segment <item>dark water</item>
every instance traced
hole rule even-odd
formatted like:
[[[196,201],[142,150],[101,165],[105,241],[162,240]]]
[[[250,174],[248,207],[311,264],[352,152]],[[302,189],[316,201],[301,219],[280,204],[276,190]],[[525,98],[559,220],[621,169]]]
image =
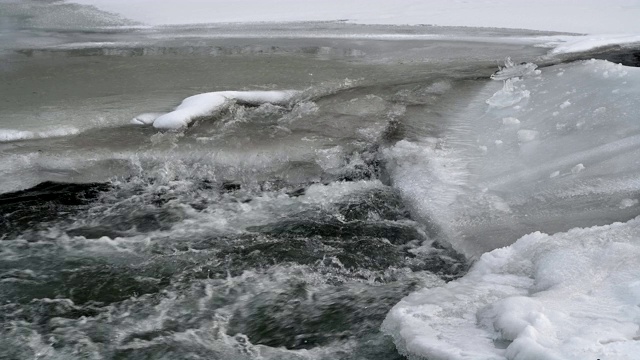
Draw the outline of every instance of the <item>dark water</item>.
[[[174,189],[159,187],[149,192],[149,184],[67,184],[45,183],[28,190],[1,195],[0,206],[4,215],[0,284],[3,358],[103,358],[126,359],[155,358],[254,358],[261,354],[275,358],[399,358],[390,342],[378,335],[378,328],[389,308],[414,289],[460,276],[466,268],[465,260],[447,247],[430,241],[423,227],[410,220],[394,189],[379,183],[370,188],[357,190],[337,202],[304,205],[283,217],[234,235],[204,228],[192,232],[175,230],[176,224],[223,207],[262,201],[263,193],[230,183],[193,182]],[[294,203],[305,198],[305,189],[262,183],[281,189],[266,192]],[[369,178],[378,171],[374,168],[362,173]],[[285,350],[311,349],[311,354]],[[357,179],[351,174],[353,184],[369,180]]]

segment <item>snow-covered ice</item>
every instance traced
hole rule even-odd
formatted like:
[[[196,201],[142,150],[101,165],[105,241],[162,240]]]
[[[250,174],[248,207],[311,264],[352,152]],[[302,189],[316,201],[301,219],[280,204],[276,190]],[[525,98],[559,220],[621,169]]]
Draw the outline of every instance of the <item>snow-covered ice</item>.
[[[338,0],[302,2],[297,0],[236,0],[231,3],[221,0],[165,0],[160,2],[153,0],[73,0],[78,3],[93,5],[103,10],[117,13],[134,20],[153,25],[242,22],[334,21],[341,20],[364,24],[427,24],[443,26],[497,27],[599,34],[640,33],[640,6],[636,0],[538,0],[534,1],[492,0],[459,1],[443,0],[399,0],[391,2],[387,0]]]
[[[614,46],[632,46],[640,44],[640,37],[637,30],[632,34],[602,34],[586,36],[575,36],[567,37],[561,36],[557,37],[557,42],[551,42],[549,45],[555,47],[551,50],[551,54],[563,54],[589,51],[593,49]]]
[[[291,90],[284,91],[231,91],[213,92],[198,94],[184,99],[178,107],[173,111],[165,114],[151,113],[147,113],[141,114],[133,118],[131,122],[135,124],[153,124],[154,127],[162,129],[177,129],[187,126],[194,120],[201,117],[210,116],[218,112],[223,110],[233,101],[254,105],[258,105],[266,103],[285,105],[289,103],[299,92]]]
[[[383,324],[383,331],[393,336],[400,351],[413,357],[419,356],[434,360],[558,359],[575,360],[599,359],[633,360],[640,354],[640,278],[640,218],[624,224],[618,223],[607,226],[573,230],[551,236],[538,232],[525,236],[512,245],[484,254],[467,275],[440,288],[426,289],[411,294],[394,307]]]

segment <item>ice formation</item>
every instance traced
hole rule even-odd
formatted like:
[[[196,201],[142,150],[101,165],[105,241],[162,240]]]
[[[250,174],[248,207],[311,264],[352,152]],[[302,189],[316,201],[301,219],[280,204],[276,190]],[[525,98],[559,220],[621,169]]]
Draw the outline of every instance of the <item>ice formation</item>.
[[[625,221],[639,215],[631,208],[619,209],[622,199],[636,197],[640,164],[636,160],[640,154],[640,70],[599,60],[590,60],[544,68],[542,74],[523,78],[514,83],[508,78],[501,90],[496,82],[490,82],[466,108],[462,107],[450,116],[449,131],[443,133],[440,139],[426,139],[401,142],[384,152],[390,168],[391,180],[411,205],[415,216],[436,224],[457,248],[472,257],[512,243],[521,236],[538,230],[551,233],[569,230],[574,227],[604,225],[616,220]],[[495,216],[492,211],[497,203],[506,203],[511,210],[508,216]],[[611,89],[620,89],[619,93],[612,93]],[[477,149],[487,148],[486,154]],[[446,200],[446,204],[433,205]]]
[[[155,128],[164,129],[176,129],[187,126],[194,120],[198,118],[212,115],[224,109],[233,101],[254,105],[258,105],[266,103],[284,105],[289,103],[295,95],[300,93],[292,90],[285,91],[227,91],[203,93],[186,98],[182,102],[174,111],[165,114],[151,113],[145,113],[137,116],[130,122],[143,125],[152,124]]]
[[[435,360],[471,359],[475,360],[502,359],[608,359],[627,360],[636,359],[640,351],[640,306],[640,218],[624,224],[618,223],[608,226],[572,230],[551,236],[538,232],[525,236],[512,245],[484,254],[465,277],[440,288],[425,289],[412,294],[396,305],[386,318],[382,329],[393,336],[399,349],[403,353]]]
[[[517,104],[530,96],[530,91],[517,88],[514,83],[519,79],[516,78],[512,79],[505,79],[503,89],[498,91],[490,98],[485,102],[493,107],[498,108],[504,108],[512,106]]]
[[[446,237],[460,250],[479,259],[468,274],[442,288],[424,289],[405,298],[387,316],[382,329],[393,337],[398,349],[410,358],[494,360],[503,359],[636,359],[640,351],[640,222],[637,196],[640,171],[640,69],[626,67],[605,61],[591,60],[545,68],[541,75],[522,79],[516,84],[507,79],[502,89],[491,83],[467,107],[451,117],[450,131],[440,138],[400,142],[386,151],[391,179],[417,218],[429,220],[440,236]],[[477,148],[487,145],[487,153],[479,154]]]
[[[532,63],[527,63],[515,64],[510,57],[505,60],[505,67],[499,67],[499,70],[491,76],[491,79],[496,80],[505,80],[514,78],[519,77],[523,77],[533,75],[539,75],[541,72],[541,70],[537,70],[537,65]]]

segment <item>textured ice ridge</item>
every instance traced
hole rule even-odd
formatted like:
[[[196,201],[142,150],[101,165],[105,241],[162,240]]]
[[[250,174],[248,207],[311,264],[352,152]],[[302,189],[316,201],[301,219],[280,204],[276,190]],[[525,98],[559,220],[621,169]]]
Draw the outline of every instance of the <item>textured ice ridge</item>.
[[[178,129],[187,126],[194,120],[201,117],[212,115],[226,108],[233,101],[254,105],[258,105],[268,103],[279,105],[286,105],[300,92],[292,90],[285,90],[283,91],[229,91],[213,92],[198,94],[184,99],[181,103],[174,111],[167,113],[147,113],[141,114],[133,118],[131,122],[134,124],[144,125],[153,124],[154,128],[165,129]]]
[[[506,80],[512,78],[519,77],[523,77],[541,74],[541,70],[537,70],[537,65],[533,63],[525,63],[515,64],[511,58],[507,57],[505,60],[505,67],[499,67],[499,69],[496,73],[492,74],[491,79],[496,80]]]

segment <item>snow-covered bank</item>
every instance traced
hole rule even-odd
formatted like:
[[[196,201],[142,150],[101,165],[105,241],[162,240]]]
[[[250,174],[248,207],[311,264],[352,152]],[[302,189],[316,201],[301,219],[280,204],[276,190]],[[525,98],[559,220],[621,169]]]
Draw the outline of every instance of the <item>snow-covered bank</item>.
[[[299,94],[299,92],[290,90],[284,91],[230,91],[214,92],[199,94],[184,99],[178,107],[173,111],[165,114],[157,113],[147,113],[141,114],[133,118],[131,122],[139,125],[153,124],[154,127],[161,129],[176,129],[187,126],[194,120],[201,117],[212,115],[225,109],[229,105],[231,101],[235,101],[252,105],[258,105],[266,103],[285,105],[290,102],[295,95]]]
[[[533,233],[522,238],[513,245],[484,254],[465,277],[443,287],[419,291],[402,300],[389,314],[383,325],[383,330],[394,337],[398,349],[412,358],[423,357],[433,360],[471,359],[475,360],[520,359],[608,359],[627,360],[636,359],[640,351],[640,306],[640,218],[624,224],[573,230],[551,236],[540,233]]]
[[[365,24],[424,24],[444,26],[497,27],[585,33],[640,33],[640,2],[633,0],[540,0],[527,2],[512,0],[485,0],[463,1],[437,0],[422,1],[416,0],[400,0],[392,2],[385,0],[314,1],[280,0],[263,1],[251,0],[238,0],[231,3],[221,0],[166,0],[161,2],[149,0],[76,0],[74,2],[96,6],[100,9],[120,14],[125,17],[152,25],[165,25],[207,23],[256,22],[325,21],[345,20],[351,22]]]

